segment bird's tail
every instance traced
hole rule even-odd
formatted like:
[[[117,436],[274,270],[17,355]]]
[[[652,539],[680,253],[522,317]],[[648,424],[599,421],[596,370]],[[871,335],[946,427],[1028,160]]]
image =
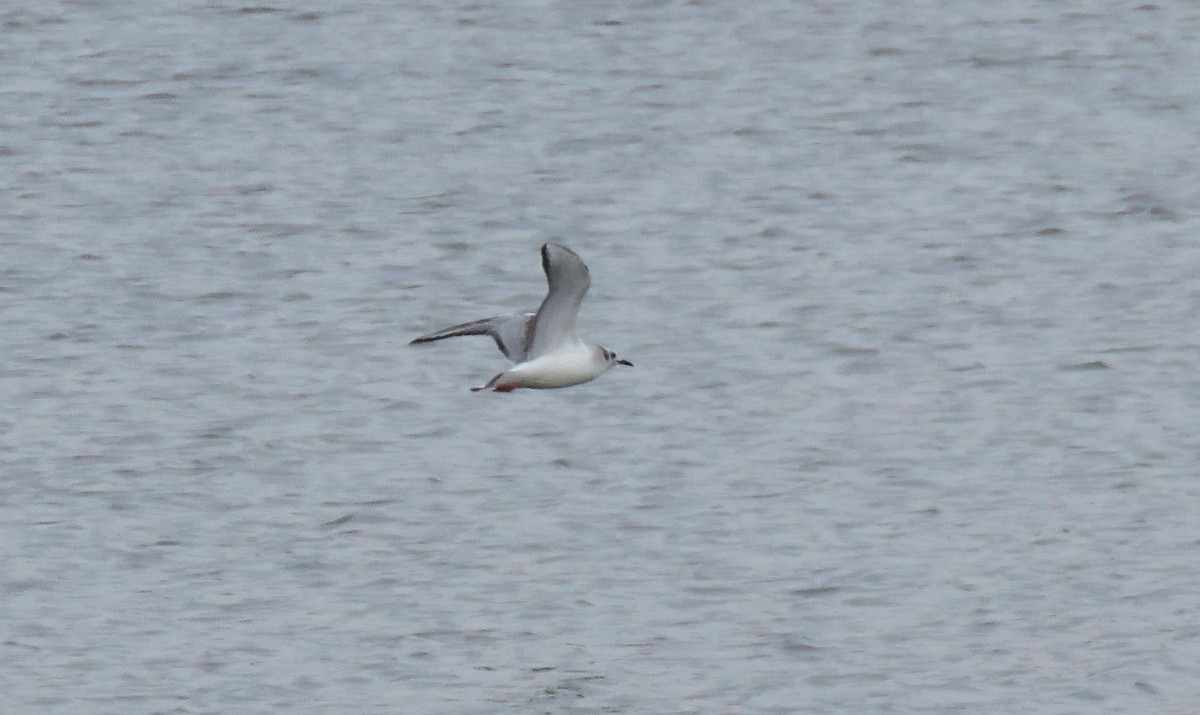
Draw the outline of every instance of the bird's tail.
[[[503,376],[506,373],[499,373],[491,379],[488,383],[483,386],[470,388],[472,392],[476,392],[489,389],[495,386]]]

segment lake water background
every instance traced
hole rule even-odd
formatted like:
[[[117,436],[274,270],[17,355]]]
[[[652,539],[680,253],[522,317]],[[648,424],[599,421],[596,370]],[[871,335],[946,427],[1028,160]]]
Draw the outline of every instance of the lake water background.
[[[1200,7],[1186,2],[986,3],[463,2],[263,4],[178,0],[157,3],[15,2],[0,7],[0,682],[11,713],[381,712],[762,713],[1194,713],[1200,698],[1200,380],[1196,372],[1200,287]],[[485,338],[408,348],[411,337],[452,323],[536,306],[545,290],[536,249],[547,239],[567,243],[590,263],[594,285],[581,314],[582,335],[637,363],[570,390],[471,394],[505,363]]]

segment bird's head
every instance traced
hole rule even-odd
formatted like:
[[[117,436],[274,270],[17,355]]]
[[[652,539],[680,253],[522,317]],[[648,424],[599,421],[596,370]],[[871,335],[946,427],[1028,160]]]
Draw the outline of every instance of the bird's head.
[[[600,347],[600,349],[606,361],[610,366],[616,364],[633,367],[633,363],[625,359],[618,358],[616,354],[606,348]]]

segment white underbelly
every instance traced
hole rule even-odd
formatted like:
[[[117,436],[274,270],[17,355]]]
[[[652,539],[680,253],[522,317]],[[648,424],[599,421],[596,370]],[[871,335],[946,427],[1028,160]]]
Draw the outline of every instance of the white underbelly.
[[[570,386],[590,381],[603,372],[607,365],[592,360],[590,351],[574,351],[569,353],[546,355],[531,361],[519,364],[510,370],[501,381],[502,384],[538,389],[549,389]]]

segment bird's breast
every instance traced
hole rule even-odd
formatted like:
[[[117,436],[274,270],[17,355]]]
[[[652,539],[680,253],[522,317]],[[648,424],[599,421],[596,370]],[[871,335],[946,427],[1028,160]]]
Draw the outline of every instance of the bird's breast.
[[[609,367],[605,362],[597,363],[588,349],[548,354],[513,367],[507,374],[504,382],[515,381],[522,387],[540,389],[564,387],[590,381],[605,371]]]

